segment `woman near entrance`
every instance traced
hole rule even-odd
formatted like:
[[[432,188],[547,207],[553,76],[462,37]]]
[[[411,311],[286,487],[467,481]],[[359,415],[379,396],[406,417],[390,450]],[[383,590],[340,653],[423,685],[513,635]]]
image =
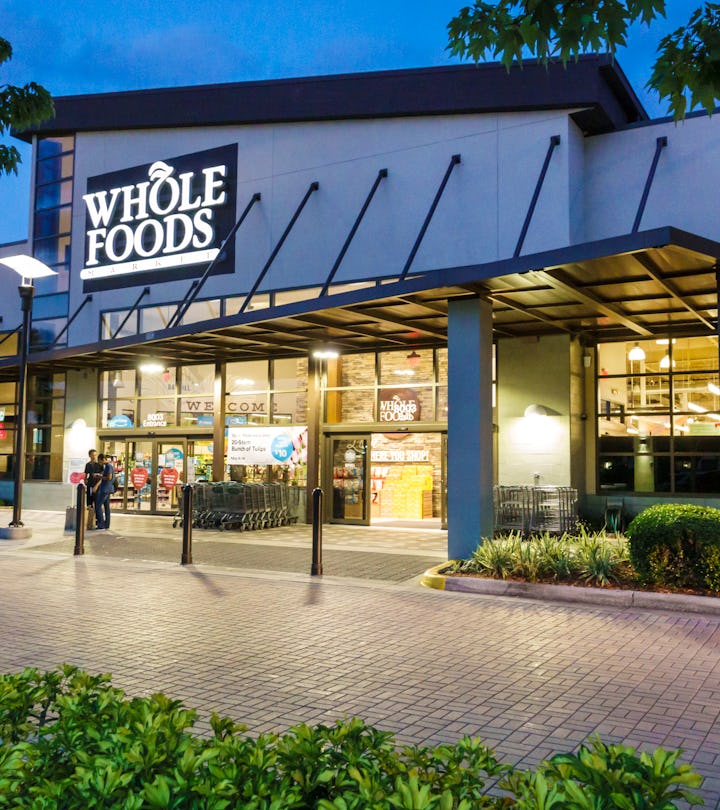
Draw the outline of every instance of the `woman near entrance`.
[[[102,465],[102,475],[100,485],[95,498],[96,529],[109,529],[110,525],[110,498],[113,492],[113,484],[114,470],[109,456],[100,453],[98,460]]]

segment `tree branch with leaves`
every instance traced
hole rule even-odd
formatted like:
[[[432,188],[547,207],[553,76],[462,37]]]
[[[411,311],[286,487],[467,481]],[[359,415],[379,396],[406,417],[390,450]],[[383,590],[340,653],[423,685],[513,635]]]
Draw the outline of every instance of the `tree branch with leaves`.
[[[546,64],[551,59],[559,59],[565,64],[587,52],[604,52],[614,57],[618,49],[627,45],[628,30],[635,22],[649,27],[658,17],[665,17],[665,0],[517,0],[498,0],[492,3],[478,0],[471,6],[462,8],[448,25],[448,50],[454,55],[479,62],[488,59],[497,59],[510,69],[529,55]],[[669,110],[677,121],[699,105],[711,114],[720,98],[720,3],[706,2],[689,16],[688,23],[660,40],[651,76],[646,86],[668,102]]]
[[[5,84],[0,86],[0,137],[4,139],[11,130],[20,131],[48,120],[54,116],[54,107],[50,93],[40,85],[31,82],[21,87]],[[21,160],[20,154],[15,146],[0,142],[0,174],[17,173],[17,167]],[[0,38],[0,66],[12,58],[12,47],[7,40]]]

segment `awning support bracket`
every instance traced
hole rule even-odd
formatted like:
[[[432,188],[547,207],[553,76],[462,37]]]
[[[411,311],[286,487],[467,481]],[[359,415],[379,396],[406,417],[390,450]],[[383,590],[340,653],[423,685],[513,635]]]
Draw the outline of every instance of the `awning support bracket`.
[[[48,347],[50,349],[57,345],[61,337],[66,333],[73,322],[85,306],[87,304],[93,300],[93,295],[86,295],[84,299],[59,333]]]
[[[193,283],[168,323],[166,328],[171,328],[174,326],[179,326],[184,316],[189,308],[195,300],[211,273],[216,264],[224,258],[224,251],[226,246],[235,235],[249,213],[253,205],[261,199],[261,193],[255,192],[240,217],[222,243],[215,258],[210,263],[201,277]]]
[[[399,277],[402,281],[408,273],[423,239],[452,172],[455,166],[461,162],[461,154],[456,154],[451,157],[450,162],[421,228],[403,269]]]
[[[515,258],[519,256],[531,222],[534,212],[550,163],[555,148],[560,144],[561,140],[560,135],[554,135],[550,137],[550,142],[529,206],[519,237],[513,256]]]
[[[640,224],[648,198],[662,150],[667,146],[668,140],[666,136],[661,136],[656,139],[656,147],[655,152],[641,198],[632,229],[631,233],[637,233],[639,229]]]
[[[19,333],[22,328],[22,323],[6,334],[0,340],[0,346],[11,337],[16,334]]]
[[[324,284],[320,293],[320,297],[326,295],[330,285],[356,233],[381,181],[388,176],[388,171],[386,167],[378,171],[378,174],[368,195],[355,221],[331,270]]]
[[[145,286],[135,302],[109,340],[115,340],[133,313],[138,310],[140,303],[144,297],[150,293],[150,288]]]
[[[238,312],[243,313],[247,308],[251,300],[257,291],[266,274],[280,250],[285,240],[291,231],[312,193],[320,187],[318,181],[313,181],[309,186],[302,200],[296,210],[282,235],[278,241],[248,294],[242,304]]]

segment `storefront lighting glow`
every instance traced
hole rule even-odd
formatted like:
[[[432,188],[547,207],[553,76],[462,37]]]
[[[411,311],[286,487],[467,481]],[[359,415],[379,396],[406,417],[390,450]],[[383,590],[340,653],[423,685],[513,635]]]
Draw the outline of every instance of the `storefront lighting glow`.
[[[160,373],[165,370],[165,366],[157,361],[145,361],[139,366],[139,370],[143,373],[151,374],[154,373]]]
[[[317,359],[335,359],[339,357],[339,352],[334,349],[327,348],[325,349],[318,349],[313,351],[312,356]]]
[[[639,345],[639,343],[635,343],[634,347],[631,348],[628,354],[628,359],[631,361],[640,361],[645,360],[646,355],[643,349]]]
[[[713,383],[708,383],[708,391],[718,396],[720,396],[720,387],[717,385]]]
[[[701,414],[707,413],[707,409],[693,402],[688,402],[687,407],[688,409],[693,411],[697,413],[703,413]]]

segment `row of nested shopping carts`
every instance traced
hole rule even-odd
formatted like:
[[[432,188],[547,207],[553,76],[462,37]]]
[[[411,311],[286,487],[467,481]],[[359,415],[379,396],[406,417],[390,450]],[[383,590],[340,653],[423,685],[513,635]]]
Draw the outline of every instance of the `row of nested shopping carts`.
[[[573,531],[578,524],[578,494],[575,488],[560,486],[533,486],[499,485],[494,487],[495,532],[517,531],[526,534],[538,532],[547,532],[560,534]]]
[[[194,527],[205,529],[234,530],[242,531],[284,526],[297,521],[300,488],[283,483],[206,482],[193,484],[192,522]],[[177,491],[179,513],[174,517],[173,526],[181,526],[183,522],[183,489],[178,484]]]

